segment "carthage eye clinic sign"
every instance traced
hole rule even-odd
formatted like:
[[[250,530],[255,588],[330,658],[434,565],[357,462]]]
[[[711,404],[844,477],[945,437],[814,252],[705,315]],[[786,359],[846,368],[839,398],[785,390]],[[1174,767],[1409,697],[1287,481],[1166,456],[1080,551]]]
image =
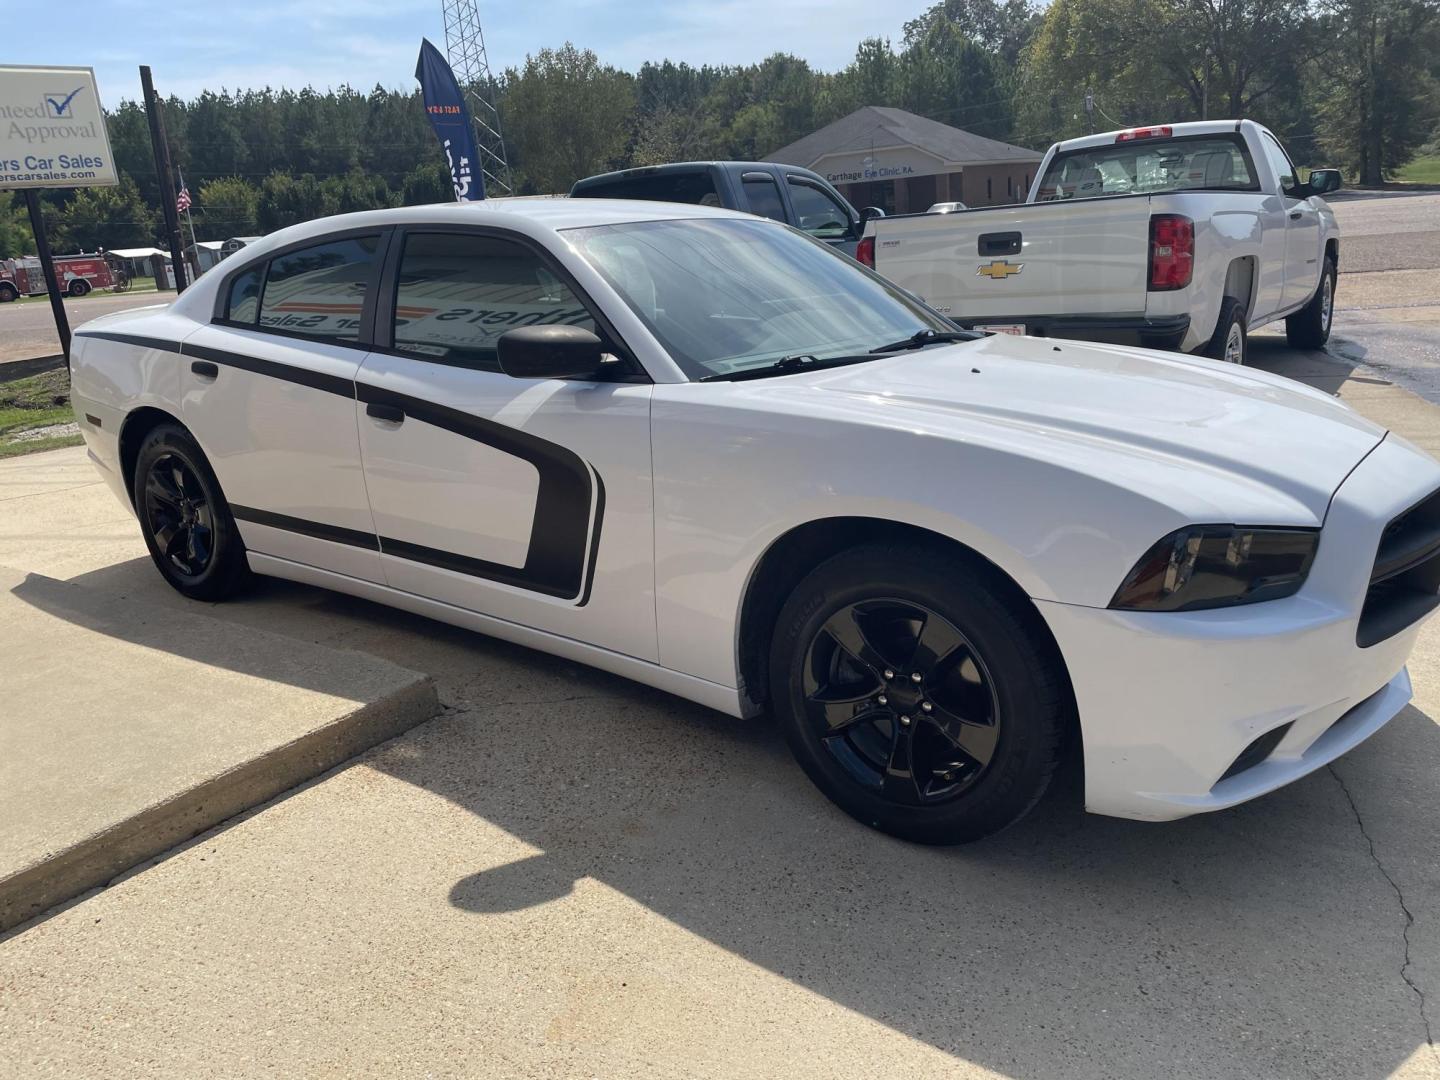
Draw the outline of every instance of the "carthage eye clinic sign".
[[[113,186],[118,180],[93,69],[86,67],[0,66],[0,190]]]

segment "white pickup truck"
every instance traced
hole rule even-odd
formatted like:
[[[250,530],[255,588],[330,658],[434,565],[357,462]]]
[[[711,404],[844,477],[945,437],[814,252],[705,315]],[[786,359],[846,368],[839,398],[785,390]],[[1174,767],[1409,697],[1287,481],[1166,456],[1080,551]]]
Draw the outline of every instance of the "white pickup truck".
[[[1270,130],[1250,120],[1228,120],[1137,128],[1064,141],[1049,148],[1025,203],[962,212],[870,218],[856,257],[965,327],[1191,351],[1243,364],[1249,331],[1285,317],[1288,340],[1296,347],[1320,348],[1329,336],[1340,241],[1334,214],[1320,196],[1341,186],[1336,170],[1314,170],[1303,184],[1286,151]]]

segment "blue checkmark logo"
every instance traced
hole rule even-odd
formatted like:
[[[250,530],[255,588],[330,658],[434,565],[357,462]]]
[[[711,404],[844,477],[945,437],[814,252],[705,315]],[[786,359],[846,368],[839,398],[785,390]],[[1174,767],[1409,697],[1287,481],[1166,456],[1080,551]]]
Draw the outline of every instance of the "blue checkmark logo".
[[[62,98],[56,96],[46,95],[46,100],[52,110],[55,117],[62,118],[66,116],[73,100],[85,87],[81,86]],[[73,111],[69,114],[74,116]]]

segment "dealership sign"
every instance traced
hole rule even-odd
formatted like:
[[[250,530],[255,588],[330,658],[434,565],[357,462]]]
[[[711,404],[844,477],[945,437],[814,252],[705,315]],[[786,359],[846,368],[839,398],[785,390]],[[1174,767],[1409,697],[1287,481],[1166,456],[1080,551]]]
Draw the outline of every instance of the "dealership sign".
[[[117,185],[118,180],[93,71],[90,67],[0,66],[0,190],[31,188],[67,188]]]

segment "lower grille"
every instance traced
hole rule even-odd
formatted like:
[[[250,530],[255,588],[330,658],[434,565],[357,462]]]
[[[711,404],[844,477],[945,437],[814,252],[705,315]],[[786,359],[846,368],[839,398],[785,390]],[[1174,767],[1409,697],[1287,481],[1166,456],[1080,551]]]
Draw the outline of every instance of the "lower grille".
[[[1440,605],[1440,490],[1390,521],[1382,535],[1356,634],[1357,646],[1366,648],[1385,640],[1409,626]]]
[[[1222,782],[1261,763],[1272,753],[1293,725],[1292,721],[1264,733],[1251,742],[1240,754],[1216,783]]]

